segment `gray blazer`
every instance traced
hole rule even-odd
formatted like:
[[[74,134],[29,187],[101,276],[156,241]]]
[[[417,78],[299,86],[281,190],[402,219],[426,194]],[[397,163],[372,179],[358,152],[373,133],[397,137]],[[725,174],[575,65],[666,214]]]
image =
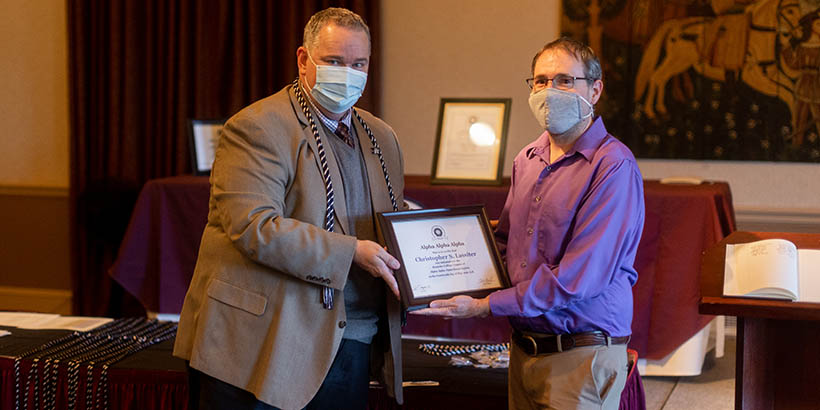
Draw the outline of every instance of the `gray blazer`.
[[[324,231],[326,196],[314,135],[292,91],[290,86],[241,110],[225,124],[216,152],[210,179],[209,219],[203,234],[194,275],[185,298],[173,354],[189,361],[192,367],[225,382],[253,393],[259,400],[281,409],[303,408],[317,392],[330,367],[341,340],[346,317],[343,290],[355,250],[356,238],[344,234],[350,230],[339,166],[328,143],[324,143],[335,195],[335,232]],[[390,291],[386,291],[387,326],[373,342],[375,355],[374,365],[381,365],[381,378],[398,402],[402,403],[400,305]],[[382,150],[398,205],[403,203],[403,159],[394,131],[385,123],[364,110],[357,110],[372,130]],[[374,213],[393,210],[378,156],[372,152],[370,139],[359,122],[353,118],[366,166]],[[324,310],[320,301],[321,284],[336,289],[333,310]],[[323,140],[329,138],[320,125]]]

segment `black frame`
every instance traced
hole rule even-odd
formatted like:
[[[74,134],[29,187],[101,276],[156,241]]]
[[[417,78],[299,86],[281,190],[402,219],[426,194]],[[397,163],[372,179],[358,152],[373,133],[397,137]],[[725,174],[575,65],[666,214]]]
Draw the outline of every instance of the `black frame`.
[[[504,161],[509,123],[511,100],[510,98],[441,98],[438,117],[437,130],[431,175],[431,184],[491,185],[501,185],[504,166]],[[503,115],[497,163],[497,167],[494,179],[438,177],[438,163],[443,136],[442,135],[442,126],[444,119],[445,107],[449,104],[472,104],[480,105],[493,104],[499,104],[503,105]]]
[[[482,298],[493,292],[510,286],[510,281],[496,244],[493,232],[483,205],[471,205],[448,208],[427,209],[379,213],[377,218],[379,238],[382,244],[386,246],[389,253],[399,260],[401,267],[395,271],[403,306],[408,310],[413,310],[427,307],[432,300],[445,299],[458,295],[465,295],[477,298]],[[477,216],[482,230],[489,255],[493,262],[501,287],[482,289],[472,291],[447,293],[423,297],[413,295],[403,256],[392,223],[398,221],[433,219],[451,216],[473,215]]]
[[[197,138],[196,133],[196,128],[202,126],[218,126],[220,130],[217,130],[217,140],[212,140],[213,148],[215,151],[219,133],[221,132],[221,128],[225,121],[225,119],[189,119],[189,125],[188,129],[189,139],[189,148],[191,159],[192,172],[196,175],[209,175],[211,168],[199,168],[199,158],[201,154],[201,150],[199,145],[200,139]]]

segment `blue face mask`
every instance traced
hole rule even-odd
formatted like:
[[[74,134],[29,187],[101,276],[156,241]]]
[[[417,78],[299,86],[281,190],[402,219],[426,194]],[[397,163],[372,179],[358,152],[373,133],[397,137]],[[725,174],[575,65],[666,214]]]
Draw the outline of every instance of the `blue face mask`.
[[[309,59],[316,67],[316,83],[310,91],[315,100],[323,107],[332,113],[339,114],[343,113],[352,107],[361,96],[366,84],[367,73],[344,66],[337,66],[317,65],[308,54]]]

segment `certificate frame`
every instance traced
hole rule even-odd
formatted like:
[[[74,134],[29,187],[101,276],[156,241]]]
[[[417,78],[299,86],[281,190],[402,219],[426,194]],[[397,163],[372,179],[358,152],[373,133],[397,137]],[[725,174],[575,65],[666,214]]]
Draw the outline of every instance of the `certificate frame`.
[[[431,176],[431,183],[436,184],[490,185],[501,185],[511,102],[511,98],[442,98],[440,102],[436,139]]]
[[[448,208],[427,209],[378,213],[377,219],[379,238],[390,254],[397,258],[401,265],[395,272],[403,306],[407,311],[427,307],[431,301],[461,295],[482,298],[493,292],[510,286],[510,281],[496,244],[483,204]],[[482,287],[428,292],[418,291],[428,281],[460,281],[456,276],[465,275],[478,278]],[[418,255],[420,247],[414,246],[423,241],[429,248],[429,258],[444,258],[444,260],[420,261],[412,255]],[[485,269],[483,273],[472,272],[472,266],[463,266],[468,262],[476,261],[479,269]],[[409,238],[398,237],[408,232],[424,232]],[[454,227],[466,227],[465,232],[449,231]],[[465,239],[467,245],[458,238],[468,234],[470,239]],[[482,240],[476,240],[475,232],[480,232]],[[445,269],[457,272],[443,273]],[[427,249],[420,251],[428,254]]]
[[[216,146],[218,142],[219,134],[226,119],[189,119],[189,148],[191,159],[192,170],[195,175],[209,175],[212,167]]]

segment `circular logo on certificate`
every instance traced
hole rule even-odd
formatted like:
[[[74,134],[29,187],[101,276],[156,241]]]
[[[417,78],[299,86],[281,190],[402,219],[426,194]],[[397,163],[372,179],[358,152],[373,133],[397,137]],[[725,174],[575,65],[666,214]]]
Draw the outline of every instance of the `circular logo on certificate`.
[[[438,225],[434,225],[431,229],[431,232],[433,236],[433,239],[445,239],[446,237],[446,233],[443,227],[442,227]]]

